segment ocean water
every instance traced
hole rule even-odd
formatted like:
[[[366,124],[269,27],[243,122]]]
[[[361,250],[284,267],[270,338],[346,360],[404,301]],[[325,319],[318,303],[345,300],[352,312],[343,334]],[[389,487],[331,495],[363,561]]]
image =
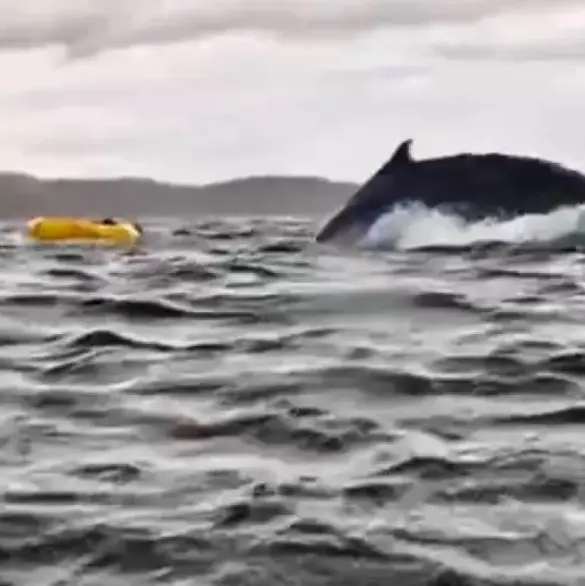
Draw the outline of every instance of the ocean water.
[[[340,250],[313,244],[314,223],[295,218],[146,220],[147,241],[134,252],[70,246],[40,246],[22,241],[18,225],[4,225],[0,237],[0,377],[0,585],[9,586],[251,585],[340,586],[395,584],[428,586],[585,584],[585,396],[585,289],[583,280],[585,231],[579,210],[560,210],[547,216],[471,225],[444,215],[413,208],[396,212],[375,225],[362,249]]]

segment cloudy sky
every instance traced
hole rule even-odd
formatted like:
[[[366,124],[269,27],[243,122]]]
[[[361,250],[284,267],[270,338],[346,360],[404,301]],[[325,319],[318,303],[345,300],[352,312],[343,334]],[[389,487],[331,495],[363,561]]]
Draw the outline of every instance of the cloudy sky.
[[[0,0],[0,169],[21,170],[45,176],[147,176],[163,180],[200,183],[251,174],[311,174],[359,181],[379,165],[403,138],[414,137],[413,153],[421,157],[462,150],[520,152],[553,158],[585,170],[585,2],[577,0]]]

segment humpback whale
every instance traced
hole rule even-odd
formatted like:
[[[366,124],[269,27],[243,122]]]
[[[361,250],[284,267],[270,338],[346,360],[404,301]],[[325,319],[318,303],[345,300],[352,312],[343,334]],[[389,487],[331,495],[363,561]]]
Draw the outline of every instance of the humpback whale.
[[[418,203],[427,207],[458,214],[469,221],[490,217],[506,219],[525,214],[545,214],[559,207],[585,204],[585,175],[554,162],[531,157],[493,153],[479,154],[465,153],[415,161],[411,153],[412,139],[407,139],[398,146],[391,157],[366,182],[362,184],[346,204],[325,223],[316,236],[317,242],[333,242],[354,243],[364,237],[379,217],[401,204]]]

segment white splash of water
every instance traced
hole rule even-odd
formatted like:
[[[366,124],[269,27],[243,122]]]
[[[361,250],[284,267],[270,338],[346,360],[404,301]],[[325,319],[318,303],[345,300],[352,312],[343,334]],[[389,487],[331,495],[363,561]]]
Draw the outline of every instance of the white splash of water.
[[[475,222],[469,222],[456,215],[429,209],[423,206],[411,206],[398,208],[382,217],[372,226],[362,244],[370,248],[379,248],[410,249],[431,246],[464,246],[479,242],[539,243],[554,242],[576,235],[585,243],[585,206],[560,208],[545,215],[528,214],[509,220],[501,220],[490,218]]]

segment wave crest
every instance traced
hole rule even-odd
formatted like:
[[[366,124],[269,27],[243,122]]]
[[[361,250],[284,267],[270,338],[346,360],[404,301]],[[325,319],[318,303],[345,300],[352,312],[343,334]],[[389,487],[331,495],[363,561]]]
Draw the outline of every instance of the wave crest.
[[[514,244],[532,244],[565,245],[569,242],[574,245],[585,245],[585,206],[563,207],[544,215],[536,214],[529,214],[506,220],[491,218],[470,222],[455,214],[428,208],[419,204],[399,207],[381,217],[370,229],[362,244],[367,248],[382,249],[414,249],[432,246],[467,246],[483,242],[498,242]]]

